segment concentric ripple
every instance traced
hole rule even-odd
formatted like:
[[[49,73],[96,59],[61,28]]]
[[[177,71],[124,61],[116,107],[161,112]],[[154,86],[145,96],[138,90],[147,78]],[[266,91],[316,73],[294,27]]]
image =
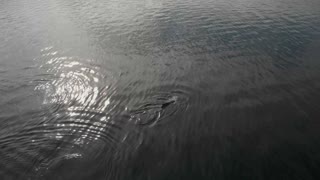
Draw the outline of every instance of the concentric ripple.
[[[38,125],[34,125],[30,124],[18,135],[30,139],[21,141],[32,143],[26,146],[27,150],[36,153],[31,147],[37,142],[41,146],[39,150],[42,151],[54,152],[51,156],[44,155],[43,159],[30,155],[30,158],[20,158],[28,163],[32,158],[35,162],[32,169],[39,177],[65,160],[79,158],[84,158],[82,152],[86,149],[90,148],[90,144],[100,142],[101,146],[110,149],[114,148],[121,140],[125,134],[121,131],[125,127],[125,123],[130,117],[124,114],[125,108],[118,107],[119,102],[111,98],[116,91],[114,87],[115,80],[110,72],[93,65],[92,61],[75,57],[64,56],[52,47],[48,47],[41,50],[42,56],[35,59],[41,73],[37,76],[40,79],[34,79],[34,83],[39,84],[34,88],[39,94],[43,94],[43,111],[35,117],[41,119]],[[94,154],[88,155],[95,157],[99,155],[98,151]],[[14,167],[23,163],[12,163]],[[120,114],[116,111],[124,111]],[[41,155],[43,153],[37,152]]]
[[[112,135],[108,134],[107,129],[112,126],[116,129],[119,122],[115,122],[114,117],[111,121],[112,111],[117,105],[116,102],[112,102],[111,98],[114,91],[112,87],[114,80],[111,73],[103,70],[96,66],[90,65],[91,60],[84,60],[74,57],[66,57],[60,56],[58,52],[54,51],[49,47],[42,50],[43,54],[41,61],[46,62],[39,67],[46,70],[47,75],[52,76],[49,80],[43,80],[44,83],[38,85],[35,90],[44,92],[44,99],[43,104],[50,106],[54,115],[53,119],[48,119],[45,125],[52,124],[62,132],[55,132],[55,137],[59,139],[76,132],[82,135],[73,141],[77,143],[85,143],[80,140],[84,139],[88,141],[103,138],[112,141],[113,139]]]
[[[53,80],[43,84],[37,86],[36,90],[45,90],[45,98],[44,103],[46,104],[50,103],[63,104],[70,104],[70,102],[83,106],[91,106],[97,101],[99,90],[98,83],[108,74],[100,74],[101,70],[97,67],[93,66],[88,66],[88,61],[85,65],[79,58],[73,57],[64,57],[58,56],[56,51],[49,52],[43,53],[44,60],[47,62],[39,67],[42,68],[47,69],[47,75],[53,76]],[[49,59],[45,58],[49,56]],[[105,108],[103,105],[101,108]],[[105,102],[108,103],[107,99]],[[108,77],[106,78],[112,79]]]

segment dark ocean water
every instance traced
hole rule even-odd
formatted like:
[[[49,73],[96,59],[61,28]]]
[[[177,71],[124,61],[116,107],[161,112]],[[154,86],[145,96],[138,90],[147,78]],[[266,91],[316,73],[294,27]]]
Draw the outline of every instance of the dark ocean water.
[[[320,179],[320,0],[104,0],[0,0],[0,180],[27,179],[69,180],[73,179],[140,180],[189,180],[202,179],[233,180],[237,179],[268,180]]]

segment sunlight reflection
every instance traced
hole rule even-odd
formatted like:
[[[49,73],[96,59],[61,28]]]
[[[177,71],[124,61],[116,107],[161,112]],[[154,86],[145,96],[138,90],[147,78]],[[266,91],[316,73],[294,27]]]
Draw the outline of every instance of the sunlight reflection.
[[[48,80],[43,83],[38,85],[35,90],[43,91],[45,96],[42,104],[58,107],[54,116],[56,118],[44,125],[46,126],[51,123],[56,127],[55,130],[51,131],[49,136],[58,140],[62,139],[67,136],[73,136],[73,142],[76,144],[86,144],[94,140],[98,140],[103,137],[108,137],[108,124],[115,123],[110,121],[110,117],[106,114],[110,101],[111,94],[107,91],[110,84],[105,84],[105,87],[100,87],[98,83],[107,75],[102,73],[101,69],[98,67],[90,65],[89,60],[82,59],[74,57],[60,56],[58,51],[54,51],[52,47],[48,47],[41,50],[43,54],[41,59],[40,68],[45,69],[47,74],[52,74],[54,78]]]

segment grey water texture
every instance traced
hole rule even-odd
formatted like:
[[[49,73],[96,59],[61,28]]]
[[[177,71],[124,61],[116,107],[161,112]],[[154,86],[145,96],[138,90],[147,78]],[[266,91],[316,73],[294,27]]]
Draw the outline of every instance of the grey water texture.
[[[0,180],[189,180],[236,180],[284,180],[320,180],[320,0],[314,0],[18,0],[0,0]]]

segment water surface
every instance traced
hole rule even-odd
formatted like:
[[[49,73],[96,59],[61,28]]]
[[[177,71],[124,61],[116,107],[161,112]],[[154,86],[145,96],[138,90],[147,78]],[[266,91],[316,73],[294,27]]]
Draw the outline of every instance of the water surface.
[[[320,155],[320,136],[319,132],[320,102],[320,1],[314,0],[131,0],[86,1],[82,0],[9,0],[1,0],[0,8],[0,179],[173,179],[319,179]]]

